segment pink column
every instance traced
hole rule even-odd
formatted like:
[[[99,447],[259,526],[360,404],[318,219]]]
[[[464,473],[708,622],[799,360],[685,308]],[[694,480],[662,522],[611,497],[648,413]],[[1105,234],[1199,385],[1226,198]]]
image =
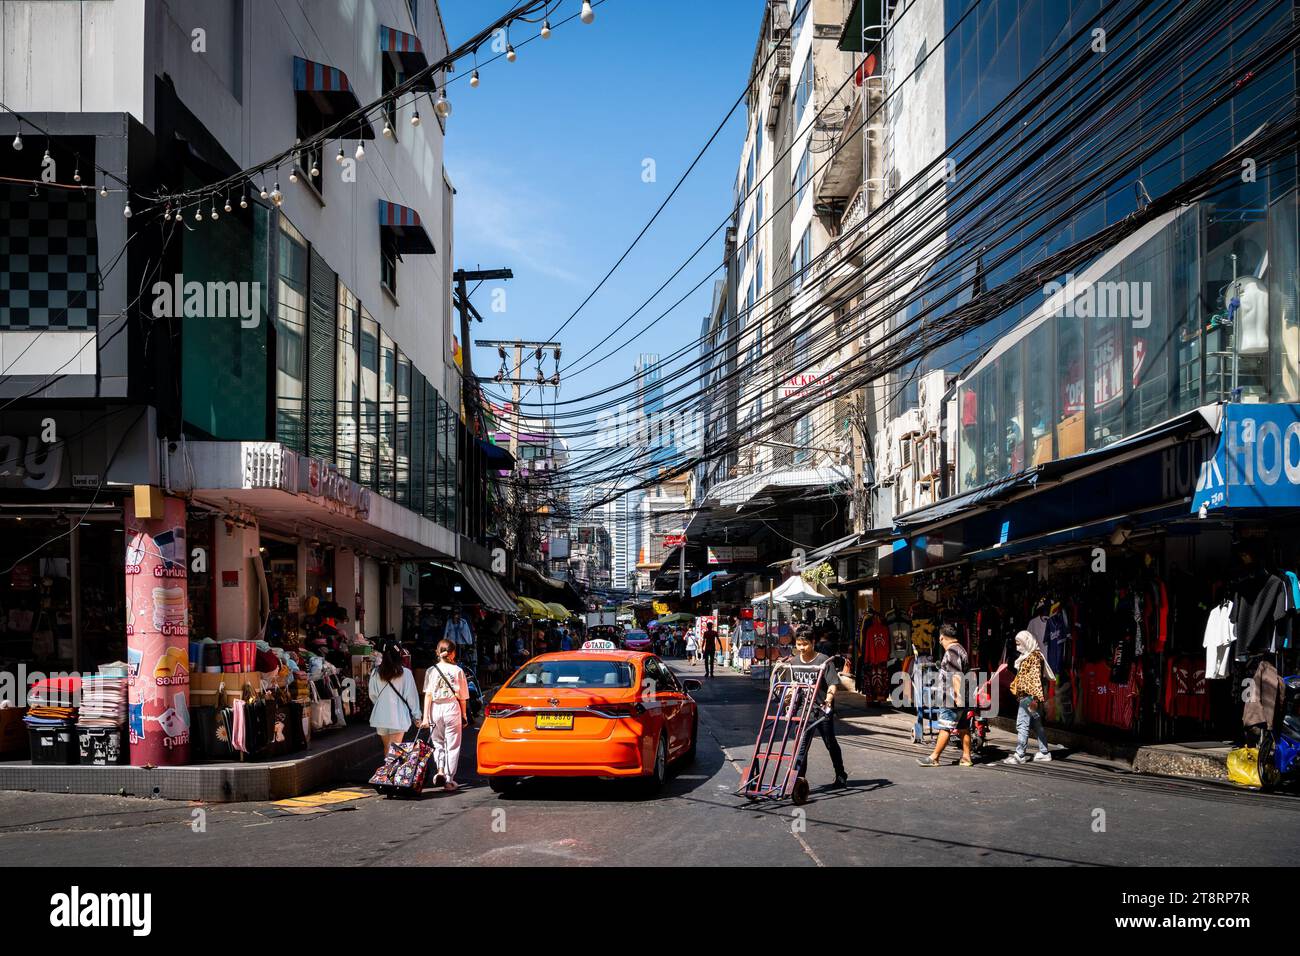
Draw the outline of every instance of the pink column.
[[[188,557],[185,536],[185,504],[180,498],[164,498],[164,517],[157,519],[136,518],[134,500],[128,499],[125,506],[127,629],[129,677],[129,729],[131,765],[139,766],[183,765],[189,763],[189,699],[187,567]]]

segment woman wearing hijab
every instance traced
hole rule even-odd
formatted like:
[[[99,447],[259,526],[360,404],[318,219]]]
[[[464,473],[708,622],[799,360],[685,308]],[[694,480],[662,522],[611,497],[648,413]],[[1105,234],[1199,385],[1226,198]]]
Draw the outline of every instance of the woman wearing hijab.
[[[412,672],[403,666],[400,649],[396,643],[389,643],[383,650],[378,667],[372,671],[369,681],[369,695],[372,702],[370,722],[381,738],[385,755],[392,743],[401,743],[406,730],[420,718],[420,700],[418,690]]]
[[[1036,763],[1051,761],[1042,714],[1042,707],[1045,701],[1044,679],[1055,681],[1055,675],[1048,664],[1037,638],[1030,631],[1024,630],[1016,635],[1015,641],[1019,656],[1015,662],[1017,673],[1009,688],[1018,699],[1017,726],[1017,745],[1015,753],[1005,758],[1004,763],[1015,765],[1027,763],[1026,750],[1031,729],[1036,723],[1038,752],[1033,759]]]

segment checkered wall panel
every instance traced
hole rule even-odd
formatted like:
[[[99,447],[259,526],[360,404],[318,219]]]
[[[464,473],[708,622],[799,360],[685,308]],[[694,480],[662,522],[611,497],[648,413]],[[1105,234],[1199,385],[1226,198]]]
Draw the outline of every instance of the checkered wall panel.
[[[11,186],[0,189],[0,330],[50,329],[88,331],[97,328],[98,304],[98,273],[93,197],[69,190],[42,189],[34,196],[30,187]]]

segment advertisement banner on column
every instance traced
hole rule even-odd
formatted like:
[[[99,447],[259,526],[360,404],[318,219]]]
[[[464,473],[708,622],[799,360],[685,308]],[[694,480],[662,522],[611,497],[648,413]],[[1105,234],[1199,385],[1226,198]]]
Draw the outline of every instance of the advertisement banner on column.
[[[165,497],[162,518],[137,518],[133,500],[128,499],[125,510],[128,683],[128,714],[131,764],[137,766],[163,766],[189,763],[189,697],[187,567],[184,501]]]

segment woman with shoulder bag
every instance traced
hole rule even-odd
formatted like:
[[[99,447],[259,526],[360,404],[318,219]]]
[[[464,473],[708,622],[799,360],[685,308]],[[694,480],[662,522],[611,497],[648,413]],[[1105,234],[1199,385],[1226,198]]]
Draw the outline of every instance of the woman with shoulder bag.
[[[437,658],[426,672],[424,692],[424,709],[421,727],[431,727],[433,748],[443,756],[443,764],[433,778],[433,786],[443,785],[446,791],[458,790],[455,778],[463,732],[466,722],[466,703],[469,697],[468,686],[463,670],[456,664],[456,644],[444,638],[437,646]]]
[[[403,666],[400,649],[396,643],[390,643],[383,650],[378,667],[371,673],[368,686],[372,707],[370,722],[381,738],[385,754],[393,743],[400,743],[407,729],[416,721],[420,703],[416,682],[410,670]]]

